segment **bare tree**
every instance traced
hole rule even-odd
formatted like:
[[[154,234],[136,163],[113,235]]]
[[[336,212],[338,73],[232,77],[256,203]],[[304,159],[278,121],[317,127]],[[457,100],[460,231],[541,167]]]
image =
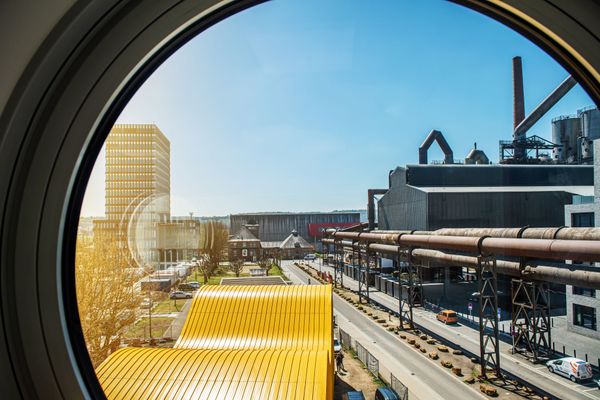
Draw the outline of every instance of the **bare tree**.
[[[273,259],[267,255],[263,254],[263,255],[259,256],[257,262],[260,267],[265,270],[265,274],[268,276],[269,275],[269,271],[272,269],[273,265]]]
[[[222,222],[208,221],[203,227],[205,234],[202,242],[200,245],[200,250],[204,255],[204,260],[199,264],[204,280],[205,285],[219,267],[220,263],[224,258],[224,254],[227,248],[228,242],[228,229]]]
[[[107,238],[106,240],[93,240],[79,239],[77,243],[75,273],[79,314],[84,337],[92,363],[96,367],[109,355],[111,351],[116,349],[126,328],[134,322],[136,318],[135,311],[139,305],[139,299],[134,290],[134,285],[138,277],[135,269],[129,268],[129,264],[124,252],[119,250],[114,239]]]
[[[229,265],[229,269],[237,276],[235,277],[239,277],[241,272],[242,272],[244,263],[242,259],[238,258],[235,259],[230,261]]]

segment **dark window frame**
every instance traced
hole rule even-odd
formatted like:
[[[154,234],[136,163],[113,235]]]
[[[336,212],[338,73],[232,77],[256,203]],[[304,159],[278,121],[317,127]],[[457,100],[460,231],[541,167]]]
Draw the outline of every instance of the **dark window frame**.
[[[572,286],[572,293],[573,295],[577,295],[595,298],[596,296],[595,289],[585,288],[576,286]]]
[[[571,227],[594,227],[595,223],[595,214],[592,210],[592,212],[580,212],[571,214]]]
[[[596,331],[597,329],[597,323],[596,312],[595,308],[575,303],[573,305],[573,325]],[[589,323],[586,322],[590,319]]]

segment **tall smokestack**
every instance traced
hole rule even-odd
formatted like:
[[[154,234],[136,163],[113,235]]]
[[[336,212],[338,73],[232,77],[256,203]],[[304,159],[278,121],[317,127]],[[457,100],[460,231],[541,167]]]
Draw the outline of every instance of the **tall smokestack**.
[[[513,112],[514,120],[514,124],[513,128],[515,128],[523,121],[525,117],[524,96],[523,83],[522,64],[522,60],[520,56],[513,57],[513,88],[514,108]]]

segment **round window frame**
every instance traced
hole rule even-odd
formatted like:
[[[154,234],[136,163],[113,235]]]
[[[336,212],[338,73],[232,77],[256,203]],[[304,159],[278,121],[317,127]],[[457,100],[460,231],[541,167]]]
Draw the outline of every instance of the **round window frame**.
[[[76,301],[73,269],[77,228],[81,204],[89,176],[108,131],[127,102],[149,75],[170,55],[189,40],[216,23],[262,1],[172,0],[145,2],[111,0],[77,4],[64,16],[41,46],[12,92],[0,118],[0,132],[5,132],[0,148],[0,169],[9,172],[0,184],[1,227],[0,236],[0,284],[1,292],[0,347],[7,356],[0,358],[0,369],[6,372],[7,384],[2,390],[25,397],[56,397],[71,398],[104,396],[90,362],[81,331]],[[543,49],[575,76],[598,105],[600,97],[600,34],[592,29],[575,5],[559,7],[551,1],[453,0],[457,3],[489,16],[519,32]]]

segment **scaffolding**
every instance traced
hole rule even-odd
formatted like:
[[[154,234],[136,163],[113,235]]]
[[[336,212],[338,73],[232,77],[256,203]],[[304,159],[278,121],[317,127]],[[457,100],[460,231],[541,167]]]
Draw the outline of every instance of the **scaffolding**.
[[[414,329],[413,312],[413,308],[417,306],[422,306],[423,302],[423,295],[421,271],[420,266],[412,256],[411,250],[399,251],[397,262],[399,286],[399,301],[400,329],[404,329],[404,321],[408,322],[410,329]]]
[[[521,279],[512,279],[511,283],[512,301],[512,317],[513,343],[512,352],[522,354],[529,358],[534,362],[546,361],[552,356],[551,339],[550,306],[549,286],[547,282],[528,281]]]
[[[499,332],[498,328],[499,310],[498,306],[497,285],[496,258],[492,256],[479,256],[477,268],[479,291],[480,295],[479,322],[480,346],[480,357],[481,373],[483,377],[487,377],[488,370],[495,370],[497,376],[500,376]]]

